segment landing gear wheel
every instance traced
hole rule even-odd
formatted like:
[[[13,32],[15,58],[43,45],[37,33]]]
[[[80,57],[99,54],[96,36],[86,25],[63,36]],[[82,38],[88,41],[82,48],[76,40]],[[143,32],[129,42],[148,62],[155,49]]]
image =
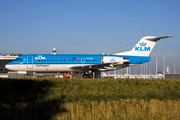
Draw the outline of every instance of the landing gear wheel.
[[[88,75],[87,74],[83,74],[83,78],[88,78]]]
[[[93,73],[89,74],[89,78],[93,78],[93,74],[91,74]]]

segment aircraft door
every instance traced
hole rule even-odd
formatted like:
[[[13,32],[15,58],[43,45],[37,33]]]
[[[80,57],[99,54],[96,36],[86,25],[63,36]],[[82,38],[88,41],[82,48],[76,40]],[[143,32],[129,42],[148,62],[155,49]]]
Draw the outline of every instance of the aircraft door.
[[[28,56],[27,59],[27,69],[32,69],[33,67],[33,57],[32,56]]]

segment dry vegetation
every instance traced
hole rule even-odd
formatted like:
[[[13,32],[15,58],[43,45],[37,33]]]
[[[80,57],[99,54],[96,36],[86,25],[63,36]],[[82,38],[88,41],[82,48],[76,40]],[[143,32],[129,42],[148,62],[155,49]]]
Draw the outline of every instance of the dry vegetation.
[[[0,119],[17,119],[19,120],[24,119],[28,120],[37,119],[41,120],[48,119],[55,119],[59,120],[64,119],[85,119],[89,120],[106,119],[139,120],[143,119],[151,120],[158,119],[162,119],[169,120],[167,119],[179,120],[180,116],[180,81],[176,80],[146,80],[114,79],[0,79]]]
[[[180,107],[180,100],[178,101],[174,100],[162,101],[154,99],[153,99],[149,101],[132,99],[126,99],[128,100],[110,101],[107,102],[101,101],[102,102],[92,101],[77,102],[71,103],[65,103],[65,107],[69,112],[63,113],[65,114],[60,114],[55,117],[55,119],[59,119],[59,120],[63,119],[72,120],[81,120],[79,119],[88,120],[102,120],[106,119],[113,120],[111,119],[126,120],[159,120],[179,120],[180,116],[180,111],[179,113]]]

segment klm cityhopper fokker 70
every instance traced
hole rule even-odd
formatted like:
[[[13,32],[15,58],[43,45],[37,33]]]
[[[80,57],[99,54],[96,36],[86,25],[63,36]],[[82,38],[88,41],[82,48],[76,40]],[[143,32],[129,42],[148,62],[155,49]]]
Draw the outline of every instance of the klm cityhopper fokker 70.
[[[84,72],[83,77],[92,77],[92,72],[104,71],[108,71],[122,68],[140,64],[148,62],[152,59],[149,55],[151,52],[157,41],[166,38],[173,37],[171,36],[158,37],[150,36],[146,36],[141,39],[135,46],[131,51],[121,52],[123,53],[109,54],[99,54],[95,55],[87,54],[32,54],[22,55],[18,57],[13,61],[7,64],[5,67],[10,70],[21,71],[43,72]]]

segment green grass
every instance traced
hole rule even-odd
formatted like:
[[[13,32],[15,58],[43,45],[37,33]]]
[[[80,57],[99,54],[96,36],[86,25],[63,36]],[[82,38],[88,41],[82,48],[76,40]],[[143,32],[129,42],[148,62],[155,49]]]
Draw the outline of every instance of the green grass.
[[[106,101],[110,100],[129,99],[134,99],[132,98],[138,99],[151,100],[149,99],[170,100],[178,100],[180,97],[180,82],[176,80],[172,81],[173,80],[132,80],[112,79],[58,79],[60,80],[56,79],[55,80],[51,80],[55,85],[56,86],[50,88],[48,93],[46,97],[48,99],[53,99],[57,97],[58,96],[64,96],[64,101],[67,102],[74,101],[95,100],[101,101],[102,100]]]
[[[77,101],[92,100],[97,100],[99,101],[104,100],[108,100],[131,99],[135,98],[138,99],[142,99],[147,100],[151,99],[168,100],[176,100],[180,99],[180,81],[176,80],[146,80],[114,79],[0,79],[0,95],[3,97],[0,97],[0,102],[15,103],[17,102],[40,101],[59,99],[63,98],[63,102]]]
[[[0,119],[8,119],[12,118],[21,119],[50,119],[58,113],[62,114],[68,112],[67,108],[63,107],[64,103],[74,102],[72,103],[87,101],[95,101],[99,102],[104,101],[106,102],[111,101],[116,101],[130,99],[136,99],[148,101],[152,99],[155,99],[163,101],[172,100],[180,100],[180,81],[176,80],[154,80],[122,79],[8,79],[0,78]],[[23,116],[18,113],[23,113]]]

